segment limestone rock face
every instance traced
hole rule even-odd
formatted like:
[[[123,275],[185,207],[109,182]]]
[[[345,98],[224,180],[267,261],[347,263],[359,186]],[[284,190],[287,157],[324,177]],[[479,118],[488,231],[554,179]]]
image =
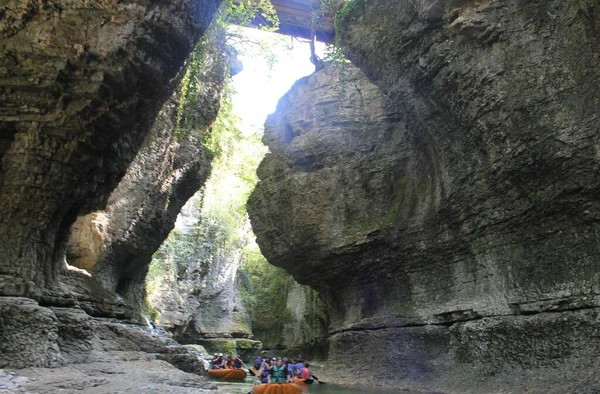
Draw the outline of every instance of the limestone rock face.
[[[34,300],[17,297],[0,297],[0,322],[2,322],[0,333],[0,368],[10,367],[21,368],[28,366],[45,367],[56,367],[64,361],[57,343],[58,335],[58,321],[54,314],[46,308],[40,307]]]
[[[294,322],[284,326],[282,345],[287,348],[293,348],[304,349],[301,353],[307,358],[314,359],[306,354],[309,347],[320,347],[327,336],[328,321],[327,312],[324,304],[317,293],[311,288],[294,283],[287,293],[287,307],[293,312]]]
[[[135,382],[138,386],[142,384],[156,384],[152,392],[169,392],[169,386],[179,386],[183,381],[185,386],[200,388],[210,388],[203,364],[194,353],[158,332],[152,332],[149,327],[122,323],[113,319],[92,318],[86,311],[77,308],[43,307],[31,299],[16,297],[0,297],[0,319],[2,326],[0,333],[0,367],[5,368],[30,368],[19,371],[19,374],[35,378],[35,382],[20,381],[24,387],[35,392],[53,392],[66,389],[81,390],[85,388],[106,385],[104,392],[114,392]],[[43,370],[38,367],[53,368],[52,370]],[[145,392],[133,390],[140,387],[132,387],[132,392]]]
[[[256,338],[260,339],[265,349],[277,349],[272,352],[293,357],[301,354],[308,360],[326,359],[327,349],[328,323],[328,312],[324,303],[316,291],[307,286],[300,285],[294,281],[290,281],[290,285],[285,287],[287,291],[283,295],[286,300],[286,307],[291,313],[292,318],[290,323],[284,324],[281,330],[260,331],[254,327]]]
[[[138,310],[145,299],[144,281],[152,256],[173,228],[178,214],[186,201],[200,189],[208,177],[211,168],[212,154],[204,144],[219,110],[221,94],[227,75],[227,58],[221,37],[217,33],[203,39],[199,56],[202,69],[195,85],[192,130],[177,124],[181,120],[182,94],[186,80],[182,81],[172,96],[163,105],[142,147],[119,184],[108,200],[106,208],[78,218],[73,227],[67,251],[67,263],[86,270],[105,288],[121,295]]]
[[[566,390],[565,381],[586,382],[594,368],[588,344],[595,343],[600,292],[598,204],[600,68],[597,49],[600,37],[595,27],[600,21],[600,10],[595,2],[463,2],[419,1],[393,2],[379,0],[353,3],[338,16],[339,36],[353,62],[365,72],[374,85],[354,70],[329,68],[299,82],[280,102],[277,112],[267,121],[265,139],[271,150],[259,169],[260,180],[248,208],[260,248],[271,263],[289,270],[299,282],[316,288],[327,302],[331,317],[329,362],[332,378],[342,381],[358,375],[356,360],[378,359],[379,364],[399,366],[392,371],[378,368],[368,371],[379,384],[465,392],[496,392],[500,389]]]
[[[212,338],[252,338],[252,332],[244,303],[241,296],[237,273],[241,258],[243,243],[226,248],[219,247],[217,241],[211,237],[212,231],[202,232],[201,227],[202,192],[198,192],[183,208],[178,219],[175,230],[154,257],[165,270],[173,271],[171,275],[166,275],[153,282],[158,288],[149,295],[149,304],[157,313],[157,324],[172,334],[174,339],[182,343],[195,344],[205,344],[204,340]],[[216,347],[207,346],[209,350]]]
[[[47,3],[25,0],[7,0],[0,5],[0,155],[2,162],[0,170],[0,237],[3,241],[0,246],[0,295],[39,295],[46,289],[55,287],[69,230],[76,217],[102,208],[138,151],[162,104],[176,87],[176,76],[191,50],[212,17],[219,2],[215,0],[139,1],[82,2],[77,0],[64,0]]]

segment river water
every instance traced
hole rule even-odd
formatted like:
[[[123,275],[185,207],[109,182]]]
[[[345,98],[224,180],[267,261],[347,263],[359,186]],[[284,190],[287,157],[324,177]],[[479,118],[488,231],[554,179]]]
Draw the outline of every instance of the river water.
[[[314,384],[309,387],[309,391],[305,394],[399,394],[399,391],[394,391],[372,388],[374,389],[357,388],[338,386],[330,384]],[[248,376],[245,382],[234,383],[230,382],[223,382],[215,381],[219,389],[217,393],[224,394],[246,394],[251,391],[254,380],[252,377]],[[405,391],[402,391],[403,394],[411,394]]]

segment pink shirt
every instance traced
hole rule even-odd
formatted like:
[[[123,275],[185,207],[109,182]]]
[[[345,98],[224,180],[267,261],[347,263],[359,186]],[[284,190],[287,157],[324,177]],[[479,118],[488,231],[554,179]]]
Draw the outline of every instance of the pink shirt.
[[[302,379],[310,379],[311,377],[310,370],[307,368],[305,367],[301,369]]]

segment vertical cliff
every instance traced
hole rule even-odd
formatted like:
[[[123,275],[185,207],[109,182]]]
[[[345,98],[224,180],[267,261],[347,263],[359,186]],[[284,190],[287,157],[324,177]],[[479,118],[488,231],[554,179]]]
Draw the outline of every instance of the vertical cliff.
[[[327,355],[327,341],[328,325],[329,321],[326,306],[317,292],[309,287],[301,285],[293,281],[287,290],[285,295],[286,299],[286,306],[292,313],[292,317],[291,322],[284,325],[281,335],[281,339],[278,345],[285,349],[287,354],[293,357],[301,353],[305,359],[314,360],[325,359]]]
[[[73,226],[67,250],[67,262],[71,265],[87,270],[95,281],[101,286],[122,296],[136,310],[138,318],[145,301],[144,282],[153,253],[158,249],[174,226],[177,216],[185,202],[204,185],[210,173],[213,154],[207,146],[212,126],[218,114],[222,92],[228,75],[228,58],[223,31],[214,28],[198,44],[187,68],[182,71],[184,75],[173,95],[163,105],[140,151],[129,167],[126,174],[110,197],[104,210],[79,217]]]
[[[117,353],[128,350],[152,353],[141,357],[156,367],[160,358],[190,372],[203,373],[195,358],[173,342],[153,339],[137,327],[120,330],[121,325],[88,316],[131,317],[131,310],[115,290],[133,299],[145,268],[136,258],[148,257],[168,232],[178,210],[206,176],[209,157],[197,139],[174,135],[180,93],[175,93],[183,75],[182,67],[212,18],[219,2],[180,0],[167,3],[159,1],[46,1],[10,0],[0,5],[0,238],[0,321],[0,367],[55,367],[67,363],[133,357]],[[214,57],[215,64],[206,64],[202,71],[213,76],[216,86],[206,86],[205,113],[192,121],[206,130],[217,112],[222,58]],[[115,259],[95,272],[98,253],[110,254],[116,250],[105,246],[107,241],[129,239],[134,258],[123,253],[123,260]],[[66,271],[67,242],[76,218],[95,212],[76,224],[69,255],[72,263],[91,272],[76,267]],[[140,229],[156,231],[140,242]],[[115,220],[122,220],[120,231],[115,231]],[[207,387],[203,378],[197,380],[197,387]]]
[[[323,358],[326,353],[325,341],[327,336],[328,317],[324,303],[317,293],[313,289],[298,284],[289,273],[279,268],[270,265],[261,253],[257,245],[253,243],[246,247],[242,266],[238,272],[238,277],[243,285],[243,295],[251,316],[252,330],[256,338],[262,342],[263,348],[276,354],[287,355],[294,357],[301,353],[312,359]]]
[[[149,303],[154,310],[156,323],[173,334],[174,338],[180,342],[195,344],[211,338],[245,338],[253,336],[241,295],[236,275],[241,259],[241,251],[246,237],[240,239],[240,243],[232,246],[228,251],[219,247],[219,243],[211,230],[205,231],[210,226],[202,215],[202,192],[199,192],[183,209],[175,229],[155,256],[148,279],[148,285],[150,292]]]
[[[594,385],[595,339],[598,334],[598,188],[598,88],[600,76],[597,47],[600,9],[591,1],[505,2],[355,1],[337,15],[338,37],[352,60],[370,80],[351,67],[330,67],[298,83],[280,102],[276,113],[267,121],[265,139],[271,151],[259,168],[260,181],[248,206],[259,244],[268,260],[292,273],[299,282],[314,287],[326,299],[331,318],[329,360],[331,377],[344,382],[361,375],[361,382],[462,392],[495,392],[499,390],[575,392]],[[370,368],[383,363],[393,368]]]
[[[148,299],[156,323],[171,333],[175,339],[183,343],[204,345],[209,351],[236,351],[244,356],[260,347],[260,342],[253,341],[249,315],[243,298],[242,285],[238,276],[238,270],[243,258],[243,251],[251,234],[245,209],[245,201],[256,180],[254,170],[264,154],[264,147],[251,129],[245,128],[232,105],[232,87],[228,85],[221,110],[213,128],[209,144],[215,155],[212,174],[206,184],[184,208],[174,230],[154,256],[147,280]]]
[[[56,285],[69,229],[77,216],[103,207],[140,147],[163,103],[175,88],[173,81],[195,43],[212,17],[218,2],[181,0],[167,4],[159,1],[95,2],[60,1],[49,4],[23,0],[11,0],[1,5],[0,99],[3,103],[0,117],[2,165],[0,179],[0,237],[11,242],[3,242],[0,248],[0,295],[39,295]]]

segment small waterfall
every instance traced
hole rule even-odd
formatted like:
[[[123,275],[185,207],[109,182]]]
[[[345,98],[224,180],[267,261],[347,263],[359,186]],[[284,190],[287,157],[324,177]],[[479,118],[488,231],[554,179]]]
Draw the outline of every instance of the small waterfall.
[[[149,316],[144,316],[145,322],[146,320],[147,329],[151,334],[156,336],[163,337],[169,337],[169,336],[165,330],[159,327],[151,320]]]

